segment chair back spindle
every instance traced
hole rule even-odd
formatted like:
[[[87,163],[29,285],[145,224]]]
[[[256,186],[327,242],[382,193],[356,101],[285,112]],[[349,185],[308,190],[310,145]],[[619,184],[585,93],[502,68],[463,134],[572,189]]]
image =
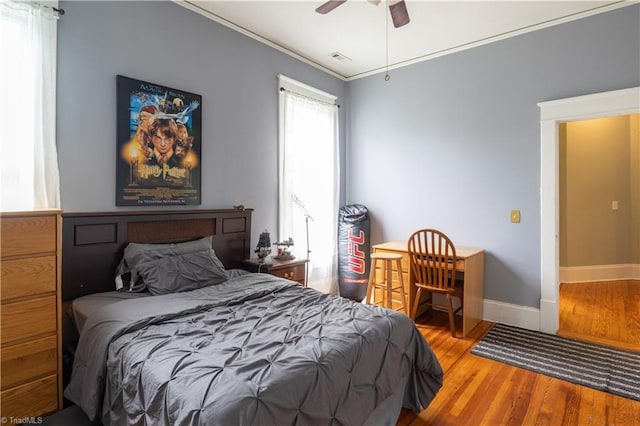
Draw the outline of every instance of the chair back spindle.
[[[420,284],[445,290],[454,289],[456,277],[455,270],[455,266],[457,261],[455,247],[449,238],[441,232],[433,229],[424,229],[414,233],[409,240],[408,246],[408,250],[410,257],[410,262],[415,279],[416,285]]]

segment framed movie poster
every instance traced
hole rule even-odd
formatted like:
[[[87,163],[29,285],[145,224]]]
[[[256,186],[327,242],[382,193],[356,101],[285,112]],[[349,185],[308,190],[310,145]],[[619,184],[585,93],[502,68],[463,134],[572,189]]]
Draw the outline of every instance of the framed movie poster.
[[[122,76],[117,76],[117,157],[116,180],[116,206],[143,206],[196,205],[201,203],[201,111],[202,99],[199,95]]]

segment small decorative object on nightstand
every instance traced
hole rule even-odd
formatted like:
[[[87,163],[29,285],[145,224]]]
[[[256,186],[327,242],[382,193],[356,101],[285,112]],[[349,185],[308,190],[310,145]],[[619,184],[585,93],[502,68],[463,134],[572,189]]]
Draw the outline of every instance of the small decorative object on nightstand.
[[[264,259],[271,254],[271,245],[270,236],[269,232],[265,228],[265,231],[260,234],[258,243],[254,252],[257,254],[259,263],[264,263]]]
[[[293,239],[290,236],[287,240],[280,242],[276,242],[275,244],[277,247],[277,254],[274,258],[278,260],[292,260],[296,258],[292,253],[292,247],[294,243]]]
[[[244,269],[250,272],[255,272],[266,273],[283,278],[298,282],[302,286],[306,287],[306,270],[309,259],[278,260],[274,258],[273,263],[269,265],[266,264],[259,259],[247,259],[242,262]]]

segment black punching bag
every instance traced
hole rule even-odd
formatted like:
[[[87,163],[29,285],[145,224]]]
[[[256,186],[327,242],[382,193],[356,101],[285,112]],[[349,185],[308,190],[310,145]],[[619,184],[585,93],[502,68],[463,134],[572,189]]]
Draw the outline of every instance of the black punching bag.
[[[365,298],[367,289],[370,266],[370,222],[368,210],[364,205],[355,204],[341,207],[339,212],[338,233],[338,252],[339,286],[340,296],[359,302]]]

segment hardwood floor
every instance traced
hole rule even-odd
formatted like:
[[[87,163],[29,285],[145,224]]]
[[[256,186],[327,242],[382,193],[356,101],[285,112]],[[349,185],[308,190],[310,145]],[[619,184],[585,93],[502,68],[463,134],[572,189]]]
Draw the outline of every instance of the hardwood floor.
[[[466,339],[451,338],[446,313],[435,312],[433,318],[418,318],[417,325],[435,352],[445,372],[444,385],[428,407],[417,415],[404,409],[398,421],[397,426],[414,426],[431,425],[436,426],[459,425],[464,426],[487,425],[556,425],[633,426],[640,425],[640,402],[627,399],[521,369],[473,355],[468,352],[493,324],[485,321],[478,325]]]
[[[640,351],[640,280],[620,280],[583,283],[560,283],[560,323],[558,334],[563,336],[575,338],[626,349]]]

